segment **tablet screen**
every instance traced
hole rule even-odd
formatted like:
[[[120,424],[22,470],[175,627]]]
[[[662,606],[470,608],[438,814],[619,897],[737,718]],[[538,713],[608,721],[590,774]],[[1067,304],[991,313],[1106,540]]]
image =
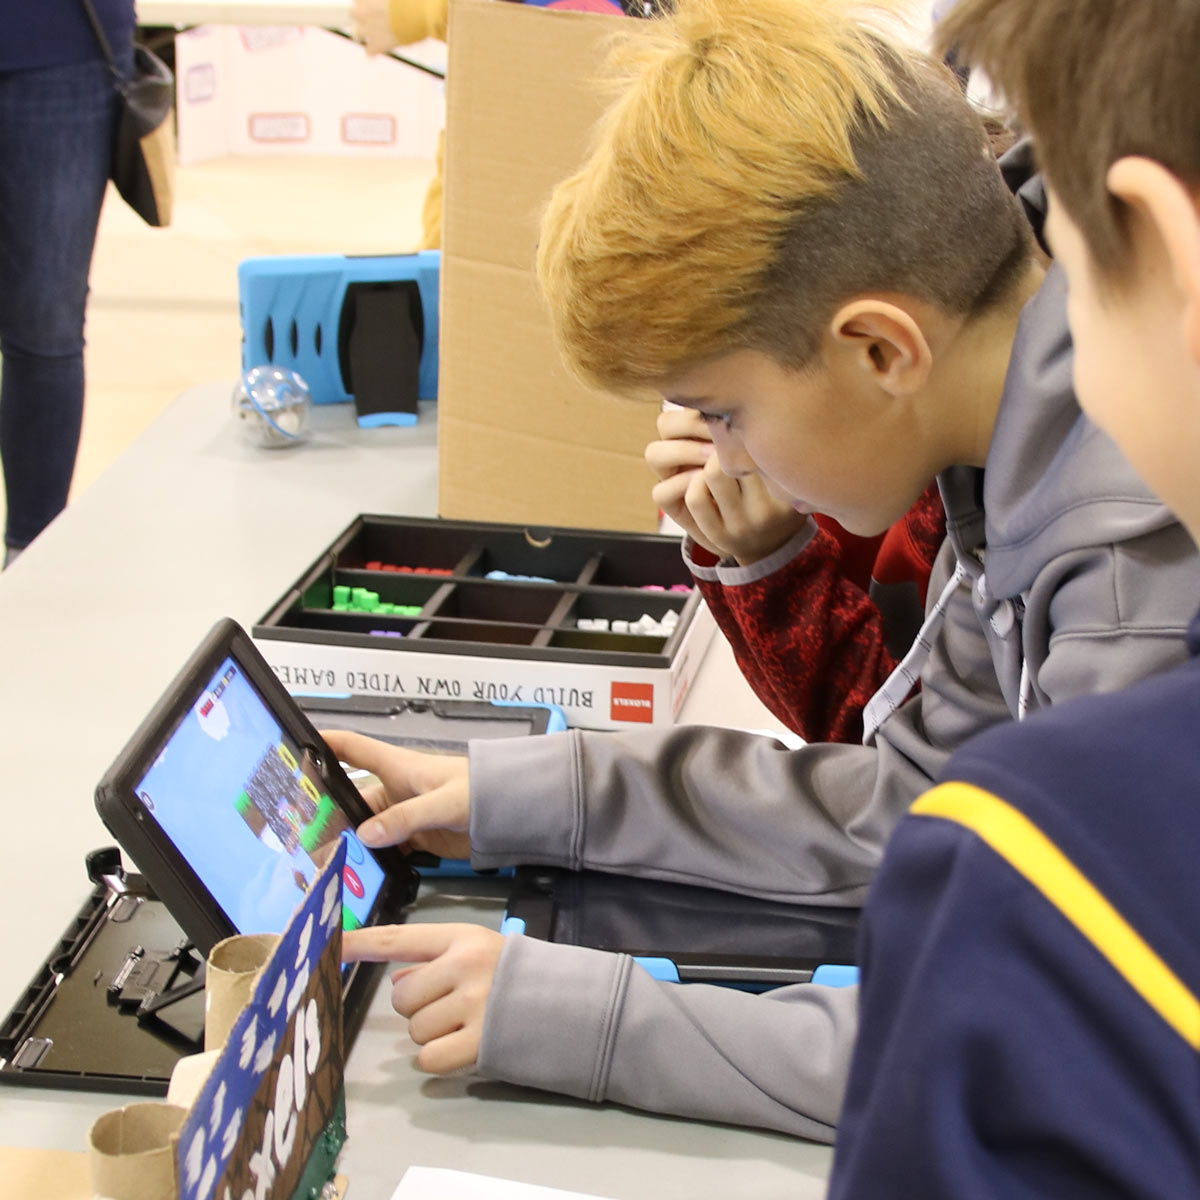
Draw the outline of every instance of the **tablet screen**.
[[[287,734],[233,658],[227,656],[136,786],[137,798],[185,858],[240,933],[281,932],[339,836],[344,836],[348,847],[343,891],[343,924],[348,930],[367,924],[384,882],[384,871],[374,856],[357,838],[344,811],[333,801],[311,756]]]

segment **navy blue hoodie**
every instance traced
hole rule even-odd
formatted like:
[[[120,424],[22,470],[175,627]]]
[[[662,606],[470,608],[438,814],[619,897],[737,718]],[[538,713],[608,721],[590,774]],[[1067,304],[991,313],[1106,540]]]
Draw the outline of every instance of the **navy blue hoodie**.
[[[1189,663],[1118,693],[1070,701],[977,737],[949,760],[940,786],[916,802],[888,847],[864,916],[860,1029],[838,1141],[829,1199],[1028,1197],[1185,1197],[1200,1192],[1200,622],[1189,628]]]

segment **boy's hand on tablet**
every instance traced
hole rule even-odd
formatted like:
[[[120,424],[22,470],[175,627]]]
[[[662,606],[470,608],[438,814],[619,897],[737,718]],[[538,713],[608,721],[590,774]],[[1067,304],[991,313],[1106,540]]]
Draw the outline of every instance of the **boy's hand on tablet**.
[[[363,790],[363,797],[377,815],[359,826],[358,835],[368,847],[398,846],[424,850],[442,857],[464,859],[470,856],[469,822],[470,808],[468,760],[464,757],[424,753],[395,746],[351,731],[322,731],[325,742],[341,761],[369,772],[380,781],[380,786]]]
[[[657,425],[660,440],[648,444],[644,459],[661,481],[651,490],[656,505],[690,535],[695,542],[722,558],[732,558],[743,566],[761,560],[785,544],[806,523],[807,515],[796,512],[787,501],[774,496],[757,473],[733,478],[722,470],[707,426],[698,412],[689,409],[669,409],[659,414]]]
[[[505,940],[499,932],[472,924],[430,924],[426,925],[380,926],[348,932],[343,936],[343,961],[398,962],[408,964],[393,972],[392,1004],[397,1012],[408,1018],[411,1039],[422,1048],[416,1058],[420,1068],[436,1075],[474,1066],[478,1057],[486,1007]]]

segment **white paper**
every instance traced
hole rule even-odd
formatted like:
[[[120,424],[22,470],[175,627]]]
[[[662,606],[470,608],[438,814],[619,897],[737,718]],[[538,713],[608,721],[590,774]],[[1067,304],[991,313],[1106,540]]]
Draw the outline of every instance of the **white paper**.
[[[606,1200],[598,1196],[529,1184],[442,1168],[412,1166],[406,1171],[391,1200]]]

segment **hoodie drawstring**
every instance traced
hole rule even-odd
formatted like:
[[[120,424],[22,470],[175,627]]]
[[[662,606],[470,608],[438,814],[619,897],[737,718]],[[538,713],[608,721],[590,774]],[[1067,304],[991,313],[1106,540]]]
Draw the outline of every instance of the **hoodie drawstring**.
[[[872,745],[877,731],[884,721],[901,706],[916,684],[944,619],[945,611],[953,594],[967,574],[962,562],[956,562],[955,570],[922,624],[911,647],[882,685],[863,709],[864,731],[862,740],[864,745]]]

